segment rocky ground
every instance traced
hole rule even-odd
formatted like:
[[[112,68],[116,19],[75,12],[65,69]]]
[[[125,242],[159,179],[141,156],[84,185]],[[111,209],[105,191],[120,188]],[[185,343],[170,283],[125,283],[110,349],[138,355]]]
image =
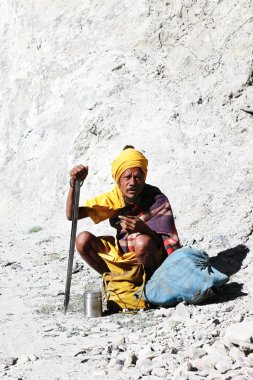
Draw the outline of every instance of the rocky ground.
[[[1,279],[0,340],[0,379],[44,379],[58,380],[67,379],[144,379],[148,380],[163,379],[228,379],[244,380],[253,378],[253,306],[252,301],[253,285],[252,252],[242,248],[236,251],[237,258],[241,258],[242,265],[232,267],[230,280],[216,297],[202,305],[187,305],[181,302],[177,307],[153,309],[132,314],[123,314],[105,315],[99,318],[86,318],[83,313],[83,290],[88,289],[101,289],[101,278],[91,270],[76,256],[75,261],[69,308],[67,314],[63,314],[63,306],[68,250],[68,229],[56,231],[49,227],[45,228],[33,227],[30,231],[24,230],[19,232],[11,230],[2,234],[0,270]],[[222,262],[235,263],[232,250]],[[252,244],[249,240],[247,247],[252,249]]]

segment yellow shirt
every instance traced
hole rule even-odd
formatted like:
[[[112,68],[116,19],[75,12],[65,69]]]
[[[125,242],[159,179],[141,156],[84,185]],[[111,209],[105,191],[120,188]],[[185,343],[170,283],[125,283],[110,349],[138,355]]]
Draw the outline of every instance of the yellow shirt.
[[[87,212],[89,216],[96,224],[112,217],[122,208],[126,205],[122,194],[118,186],[116,184],[115,187],[109,192],[99,195],[92,199],[86,201],[84,205],[87,209]]]

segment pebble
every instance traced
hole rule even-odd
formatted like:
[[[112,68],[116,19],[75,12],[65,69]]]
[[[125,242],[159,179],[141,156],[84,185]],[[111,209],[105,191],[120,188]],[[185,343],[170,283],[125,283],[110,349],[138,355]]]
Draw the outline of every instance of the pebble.
[[[133,352],[132,352],[128,354],[125,361],[124,366],[127,368],[131,366],[135,365],[138,359],[135,353]]]
[[[116,358],[112,358],[109,363],[108,366],[108,368],[121,366],[121,368],[124,364],[125,363],[121,360]]]
[[[184,303],[179,303],[176,307],[174,313],[171,315],[170,320],[175,321],[185,321],[188,319],[190,319],[191,315],[189,308],[190,307],[186,307]]]
[[[111,368],[111,370],[117,372],[121,372],[123,368],[123,365],[117,364]],[[109,369],[109,366],[108,367]]]
[[[245,356],[244,352],[239,349],[238,347],[232,346],[229,352],[229,355],[234,362],[238,360],[239,358],[243,358]]]
[[[140,367],[145,369],[148,368],[152,367],[152,361],[150,359],[146,358],[147,359],[139,360],[136,362],[136,367]]]
[[[232,364],[230,362],[224,361],[220,361],[222,362],[218,362],[215,366],[216,369],[222,374],[226,373],[227,372],[232,369]]]
[[[106,370],[102,369],[99,369],[94,371],[93,370],[92,374],[94,378],[97,377],[103,377],[107,376],[107,372],[108,373]]]
[[[124,380],[128,379],[131,380],[137,380],[141,378],[143,376],[140,374],[140,370],[138,367],[138,369],[134,367],[132,368],[123,368],[122,371],[124,375]]]
[[[199,359],[197,359],[192,362],[193,366],[200,370],[208,368],[213,368],[217,363],[227,361],[228,357],[229,356],[214,351],[210,351],[208,354]]]
[[[150,344],[146,344],[148,345],[146,346],[139,351],[138,354],[138,360],[143,360],[141,359],[153,357],[154,353],[154,351],[151,346]]]
[[[166,378],[168,372],[165,368],[159,367],[157,367],[152,370],[152,375],[163,378]]]
[[[181,364],[177,369],[174,374],[174,375],[172,379],[175,380],[179,380],[183,378],[183,379],[187,378],[187,372],[192,371],[193,367],[193,366],[190,361],[186,363]]]
[[[27,356],[23,355],[19,357],[18,360],[18,364],[24,364],[30,362],[30,360],[29,356]]]
[[[115,340],[114,345],[115,346],[117,347],[122,345],[125,344],[125,337],[123,336],[119,336],[117,340]]]
[[[244,343],[251,343],[253,340],[253,320],[250,321],[246,321],[239,323],[233,324],[228,327],[225,332],[224,338],[224,342],[227,344],[232,344],[230,343],[242,345]]]
[[[197,348],[191,347],[187,350],[187,355],[190,359],[194,359],[203,357],[206,353],[207,352],[203,349],[201,348]]]
[[[227,355],[228,354],[228,350],[226,346],[220,341],[216,341],[212,346],[212,349],[215,351],[217,351],[224,355]]]
[[[249,354],[245,360],[246,363],[250,368],[251,366],[253,370],[253,353],[252,353],[250,354]]]
[[[147,360],[145,360],[140,364],[139,369],[140,367],[140,372],[144,375],[150,375],[153,369],[153,365],[151,360],[145,359]]]
[[[4,358],[0,358],[0,364],[3,364],[5,366],[12,366],[16,364],[18,360],[18,358],[14,357],[8,357]]]
[[[207,376],[207,379],[210,380],[222,380],[223,378],[218,370],[217,370],[213,368],[211,368]]]
[[[244,366],[245,365],[245,361],[244,357],[238,357],[235,363],[234,364],[234,368],[240,368]]]
[[[253,370],[253,366],[251,366],[252,368],[246,368],[245,370],[245,374],[249,376],[249,377],[253,379]]]
[[[239,313],[235,315],[234,315],[232,320],[234,323],[238,323],[242,322],[244,318],[244,314],[243,313]]]
[[[154,317],[170,317],[172,315],[173,311],[173,310],[169,308],[165,308],[161,307],[161,308],[155,310],[154,313]]]

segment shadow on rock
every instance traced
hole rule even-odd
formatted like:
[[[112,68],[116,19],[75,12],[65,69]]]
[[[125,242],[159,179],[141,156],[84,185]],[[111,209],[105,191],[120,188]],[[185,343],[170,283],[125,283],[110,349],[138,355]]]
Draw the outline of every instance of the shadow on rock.
[[[221,252],[216,256],[210,258],[210,262],[212,266],[214,268],[230,277],[232,275],[236,273],[241,269],[242,263],[246,256],[249,251],[248,247],[244,245],[239,245],[237,246]]]
[[[233,282],[223,285],[220,289],[213,297],[202,303],[202,305],[221,303],[234,300],[239,297],[245,296],[248,294],[242,291],[243,287],[243,284],[235,282]]]

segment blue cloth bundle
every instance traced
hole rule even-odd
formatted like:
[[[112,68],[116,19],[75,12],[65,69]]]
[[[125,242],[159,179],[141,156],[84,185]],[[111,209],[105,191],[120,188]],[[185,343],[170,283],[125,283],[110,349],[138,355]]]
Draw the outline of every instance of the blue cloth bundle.
[[[153,305],[173,306],[182,301],[185,301],[190,304],[196,304],[205,300],[215,294],[214,290],[218,288],[229,280],[228,276],[211,267],[208,254],[205,251],[188,246],[177,250],[167,257],[160,267],[155,272],[147,283],[145,287],[143,298]]]

